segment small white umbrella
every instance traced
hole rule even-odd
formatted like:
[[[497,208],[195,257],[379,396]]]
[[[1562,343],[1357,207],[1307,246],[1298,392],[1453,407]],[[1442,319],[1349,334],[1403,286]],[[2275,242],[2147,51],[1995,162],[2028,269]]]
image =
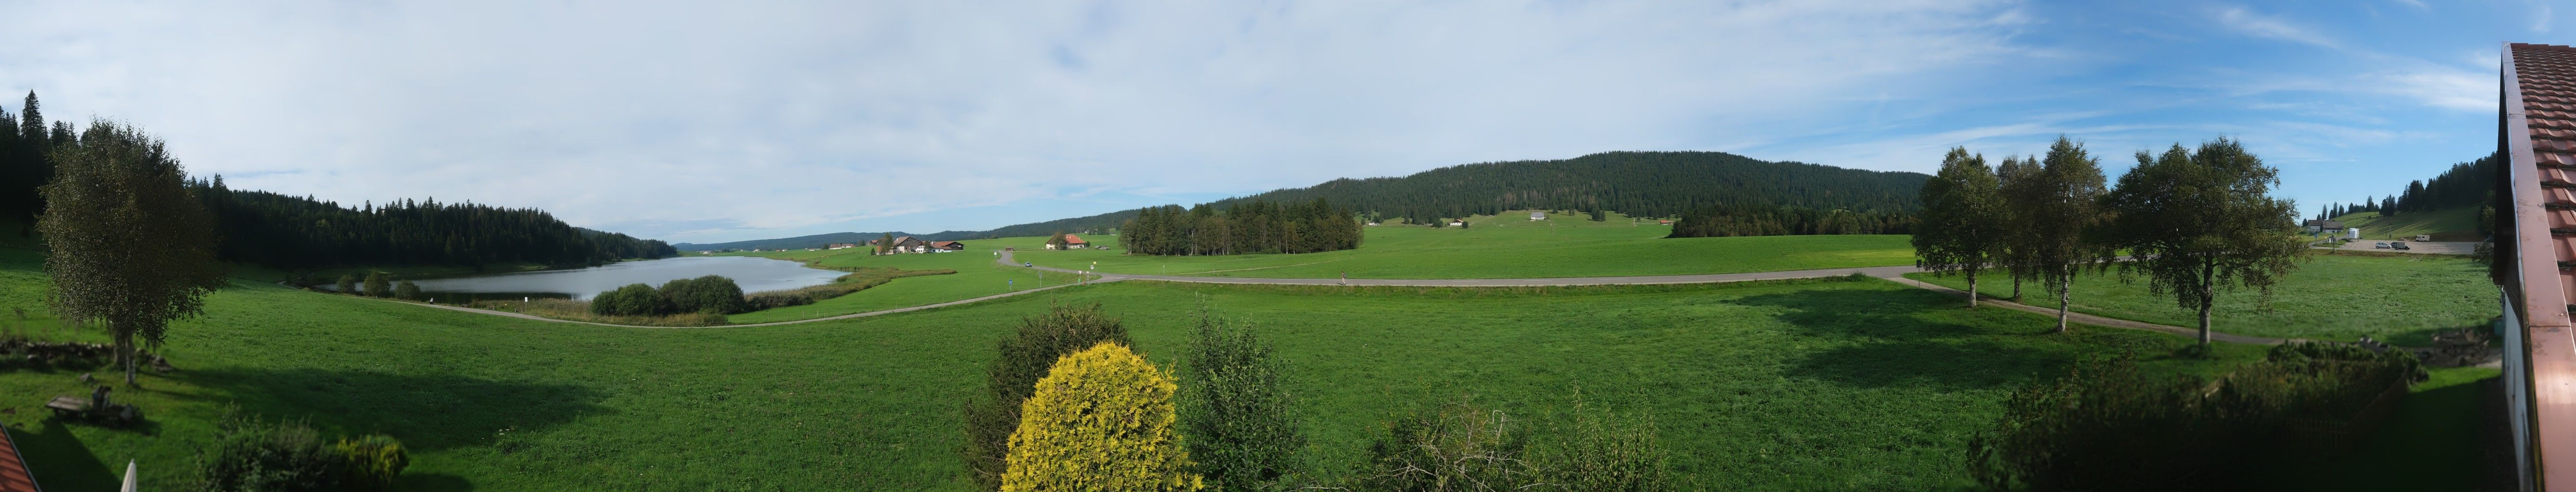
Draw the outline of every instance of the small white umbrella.
[[[124,474],[123,482],[120,491],[123,492],[136,492],[138,488],[137,481],[136,464],[134,460],[129,460],[129,465]]]

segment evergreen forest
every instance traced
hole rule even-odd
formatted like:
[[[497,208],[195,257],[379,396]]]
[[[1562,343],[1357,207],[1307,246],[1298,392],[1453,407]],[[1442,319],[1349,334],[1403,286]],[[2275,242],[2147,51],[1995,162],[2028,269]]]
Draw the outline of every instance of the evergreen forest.
[[[229,189],[220,176],[189,179],[187,188],[215,219],[219,260],[287,268],[308,268],[363,265],[477,265],[520,262],[559,266],[595,265],[626,258],[655,258],[677,255],[676,249],[663,242],[574,227],[541,210],[504,208],[472,203],[397,200],[351,208],[336,203],[263,191]],[[49,152],[81,144],[70,121],[45,121],[36,94],[29,93],[17,115],[0,108],[0,179],[0,213],[22,226],[16,233],[27,236],[44,206],[38,187],[52,179],[54,167]]]
[[[1121,227],[1120,243],[1131,254],[1172,255],[1216,255],[1258,253],[1303,253],[1355,249],[1361,241],[1361,227],[1351,210],[1333,205],[1321,197],[1302,203],[1282,203],[1259,200],[1239,201],[1222,210],[1208,203],[1186,209],[1173,205],[1143,208]]]

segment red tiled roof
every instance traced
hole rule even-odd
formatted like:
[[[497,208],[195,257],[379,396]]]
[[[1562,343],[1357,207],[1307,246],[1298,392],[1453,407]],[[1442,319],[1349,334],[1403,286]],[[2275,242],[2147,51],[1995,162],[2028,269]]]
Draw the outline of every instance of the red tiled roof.
[[[1083,240],[1076,235],[1072,234],[1066,234],[1064,236],[1068,244],[1087,244],[1087,242]]]
[[[2504,188],[2510,197],[2510,234],[2498,234],[2497,254],[2515,263],[2509,271],[2499,271],[2497,280],[2505,286],[2512,316],[2520,322],[2521,367],[2509,367],[2507,372],[2529,374],[2528,385],[2508,390],[2529,389],[2528,400],[2516,399],[2530,410],[2528,452],[2538,457],[2532,472],[2547,491],[2576,491],[2576,341],[2569,311],[2576,299],[2576,253],[2576,192],[2576,138],[2576,47],[2507,43],[2502,75],[2499,152],[2507,157]]]
[[[33,481],[31,474],[6,430],[0,430],[0,492],[35,492],[39,490]]]

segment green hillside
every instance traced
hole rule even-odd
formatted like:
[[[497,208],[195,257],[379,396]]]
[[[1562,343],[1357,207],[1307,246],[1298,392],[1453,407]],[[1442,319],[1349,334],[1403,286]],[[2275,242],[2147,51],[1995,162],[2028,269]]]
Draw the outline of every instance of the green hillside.
[[[2334,218],[2348,227],[2361,227],[2363,239],[2396,240],[2413,240],[2416,235],[2431,235],[2433,241],[2483,241],[2485,235],[2477,233],[2480,207],[2460,207],[2440,210],[2402,213],[2395,216],[2383,216],[2378,212],[2361,212],[2348,214]]]

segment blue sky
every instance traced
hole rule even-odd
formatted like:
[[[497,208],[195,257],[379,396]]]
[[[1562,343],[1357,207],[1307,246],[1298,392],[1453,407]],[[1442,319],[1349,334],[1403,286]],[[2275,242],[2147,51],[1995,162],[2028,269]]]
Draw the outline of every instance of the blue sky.
[[[2498,46],[2505,41],[2576,45],[2576,3],[2527,1],[2157,2],[1860,1],[1626,2],[1321,2],[743,3],[720,6],[649,2],[278,2],[258,6],[1,0],[0,91],[38,91],[51,118],[119,117],[163,136],[194,173],[222,173],[232,185],[354,202],[408,197],[544,208],[575,224],[683,242],[713,242],[845,231],[981,229],[1167,203],[1188,203],[1345,177],[1387,176],[1470,162],[1563,158],[1614,150],[1707,150],[1859,168],[1929,172],[1950,145],[1995,156],[2036,153],[2060,132],[2087,142],[2116,177],[2138,150],[2232,135],[2284,172],[2282,194],[2305,208],[2385,194],[2493,149]]]

